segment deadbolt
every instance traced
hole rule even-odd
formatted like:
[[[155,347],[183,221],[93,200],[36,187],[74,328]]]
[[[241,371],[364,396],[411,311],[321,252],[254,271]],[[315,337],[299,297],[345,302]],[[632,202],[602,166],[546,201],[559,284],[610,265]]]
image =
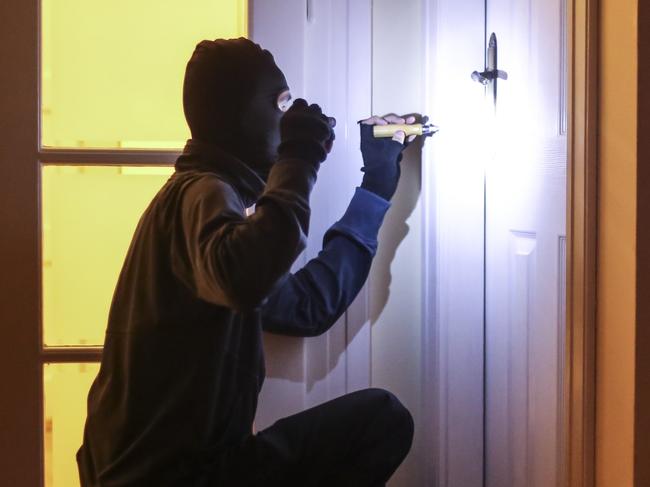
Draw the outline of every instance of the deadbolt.
[[[489,40],[486,59],[486,67],[484,71],[474,71],[471,75],[472,80],[476,81],[485,86],[489,85],[492,81],[493,93],[494,97],[496,101],[496,82],[498,79],[507,80],[508,76],[507,72],[498,69],[497,56],[497,41],[496,34],[492,33]]]

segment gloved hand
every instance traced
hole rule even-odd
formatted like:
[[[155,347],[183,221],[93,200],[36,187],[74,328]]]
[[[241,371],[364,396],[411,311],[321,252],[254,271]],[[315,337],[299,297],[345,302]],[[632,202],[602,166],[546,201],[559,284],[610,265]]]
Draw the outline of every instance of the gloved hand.
[[[280,124],[281,141],[278,151],[279,157],[293,157],[317,164],[325,160],[332,147],[335,138],[333,128],[336,123],[335,119],[324,115],[320,107],[316,104],[308,105],[305,100],[300,98],[295,100],[293,104],[282,117]]]
[[[415,117],[410,116],[405,119],[394,115],[389,115],[383,118],[375,116],[360,122],[361,138],[361,151],[364,165],[362,170],[364,174],[360,188],[368,190],[387,200],[391,199],[396,190],[400,175],[400,162],[402,158],[402,151],[415,136],[410,136],[406,145],[404,131],[397,131],[392,139],[384,138],[374,138],[373,133],[373,125],[400,124],[411,124],[415,122]]]

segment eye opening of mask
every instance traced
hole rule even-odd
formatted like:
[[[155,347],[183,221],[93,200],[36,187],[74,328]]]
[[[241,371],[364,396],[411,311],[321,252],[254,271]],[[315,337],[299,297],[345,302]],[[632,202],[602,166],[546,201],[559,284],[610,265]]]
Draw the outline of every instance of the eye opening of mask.
[[[291,105],[292,95],[289,89],[283,91],[278,95],[277,100],[277,105],[279,109],[283,112],[287,111]]]

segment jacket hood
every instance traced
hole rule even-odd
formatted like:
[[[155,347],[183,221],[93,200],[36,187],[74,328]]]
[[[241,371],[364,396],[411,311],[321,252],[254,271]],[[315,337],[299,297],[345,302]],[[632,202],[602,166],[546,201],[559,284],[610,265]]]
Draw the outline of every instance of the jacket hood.
[[[277,66],[271,53],[245,38],[227,40],[219,39],[212,41],[205,40],[199,43],[187,65],[183,90],[183,104],[185,116],[194,140],[215,145],[239,159],[264,179],[276,157],[279,140],[279,121],[282,114],[277,106],[277,95],[288,88],[284,74]]]

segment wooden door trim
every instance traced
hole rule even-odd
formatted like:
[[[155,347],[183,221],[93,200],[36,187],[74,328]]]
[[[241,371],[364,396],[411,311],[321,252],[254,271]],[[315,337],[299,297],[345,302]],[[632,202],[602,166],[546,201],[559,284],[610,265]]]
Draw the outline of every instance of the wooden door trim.
[[[568,135],[567,222],[568,243],[567,258],[567,317],[564,379],[564,424],[563,435],[564,457],[563,486],[576,487],[590,487],[594,486],[595,414],[595,358],[596,290],[597,210],[597,169],[598,79],[598,0],[573,0],[569,4],[569,94],[571,102],[568,107],[569,131]]]
[[[42,469],[33,463],[41,458],[42,405],[40,396],[41,370],[39,360],[39,337],[37,324],[40,319],[39,276],[39,247],[38,242],[39,222],[38,157],[38,47],[39,25],[37,0],[7,0],[0,3],[0,18],[5,19],[0,33],[0,57],[2,61],[2,77],[0,131],[2,138],[0,145],[0,250],[0,322],[2,328],[2,339],[0,343],[0,412],[0,470],[4,484],[34,487],[41,485]]]

